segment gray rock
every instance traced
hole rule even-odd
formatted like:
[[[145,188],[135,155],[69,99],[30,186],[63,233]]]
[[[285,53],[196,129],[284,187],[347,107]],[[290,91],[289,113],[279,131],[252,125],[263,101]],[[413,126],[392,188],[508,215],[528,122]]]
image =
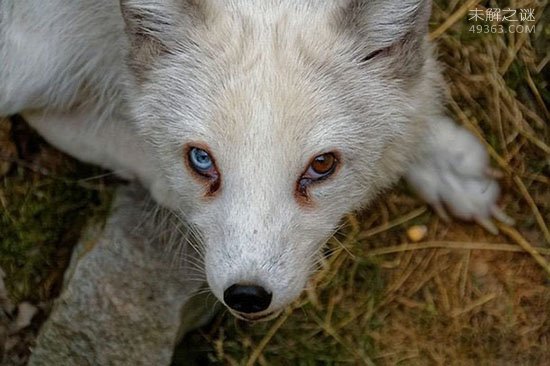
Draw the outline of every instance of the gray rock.
[[[93,239],[98,230],[91,230],[81,241],[73,254],[70,267],[66,273],[64,288],[41,332],[31,356],[30,365],[170,365],[173,349],[184,333],[208,320],[216,309],[211,297],[204,293],[204,273],[189,263],[200,263],[200,256],[188,243],[190,235],[184,224],[172,214],[154,205],[145,192],[137,187],[119,189],[112,213],[101,235],[97,239]],[[196,292],[203,292],[198,298]]]

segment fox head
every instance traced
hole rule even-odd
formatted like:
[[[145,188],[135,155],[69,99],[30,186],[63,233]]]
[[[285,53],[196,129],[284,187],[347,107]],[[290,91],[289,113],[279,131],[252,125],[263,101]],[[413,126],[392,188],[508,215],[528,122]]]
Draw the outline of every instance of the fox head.
[[[178,212],[199,232],[207,281],[212,291],[236,316],[251,320],[264,319],[281,310],[301,293],[317,261],[321,247],[336,229],[344,215],[365,205],[378,192],[396,180],[413,154],[421,130],[422,118],[438,105],[433,58],[425,40],[431,0],[390,1],[372,0],[299,1],[285,0],[253,1],[189,0],[120,0],[129,39],[128,65],[132,75],[131,105],[144,140],[151,146],[166,184],[175,194],[165,205]]]

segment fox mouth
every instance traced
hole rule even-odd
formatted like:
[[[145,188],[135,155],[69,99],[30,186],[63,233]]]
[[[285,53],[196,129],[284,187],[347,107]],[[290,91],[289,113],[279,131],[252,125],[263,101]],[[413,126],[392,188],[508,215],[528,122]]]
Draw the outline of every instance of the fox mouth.
[[[248,314],[235,312],[231,311],[231,312],[236,318],[249,322],[262,322],[271,320],[277,317],[281,312],[282,311],[275,311],[267,313],[261,314]]]

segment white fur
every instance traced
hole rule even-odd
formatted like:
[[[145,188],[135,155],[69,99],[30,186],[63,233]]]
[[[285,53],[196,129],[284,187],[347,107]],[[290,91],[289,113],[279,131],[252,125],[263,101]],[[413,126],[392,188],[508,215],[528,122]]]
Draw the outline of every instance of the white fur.
[[[363,207],[381,190],[391,185],[409,168],[407,176],[425,198],[439,209],[445,204],[459,217],[486,222],[496,210],[497,184],[484,174],[489,161],[477,140],[442,116],[440,73],[425,38],[430,3],[425,0],[390,1],[368,0],[300,1],[271,0],[265,1],[121,0],[124,20],[116,0],[76,1],[0,0],[0,116],[24,111],[32,123],[52,144],[84,161],[95,163],[140,180],[159,202],[181,216],[201,233],[207,279],[214,294],[222,301],[224,289],[235,283],[258,283],[273,293],[273,301],[266,313],[280,310],[300,294],[315,263],[320,248],[346,213]],[[207,143],[222,174],[222,187],[214,197],[204,198],[204,188],[184,165],[183,146],[188,143]],[[302,206],[295,196],[296,181],[313,156],[335,150],[342,155],[341,167],[333,177],[310,188],[311,205]],[[391,51],[362,62],[369,53],[391,46]]]

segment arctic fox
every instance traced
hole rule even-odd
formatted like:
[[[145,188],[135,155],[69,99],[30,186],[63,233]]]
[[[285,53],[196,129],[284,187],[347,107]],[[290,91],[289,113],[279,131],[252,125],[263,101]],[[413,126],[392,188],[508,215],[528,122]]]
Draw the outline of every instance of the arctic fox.
[[[488,156],[476,138],[444,116],[441,74],[426,36],[431,0],[341,0],[325,1],[303,0],[71,0],[0,0],[0,115],[22,114],[51,144],[79,159],[108,168],[147,187],[156,201],[176,213],[200,233],[207,282],[213,294],[239,318],[256,321],[273,317],[301,293],[322,247],[345,214],[363,207],[379,192],[403,175],[442,216],[448,210],[459,218],[476,221],[491,231],[497,230],[490,219],[507,220],[495,204],[499,191],[497,183],[487,174]]]

